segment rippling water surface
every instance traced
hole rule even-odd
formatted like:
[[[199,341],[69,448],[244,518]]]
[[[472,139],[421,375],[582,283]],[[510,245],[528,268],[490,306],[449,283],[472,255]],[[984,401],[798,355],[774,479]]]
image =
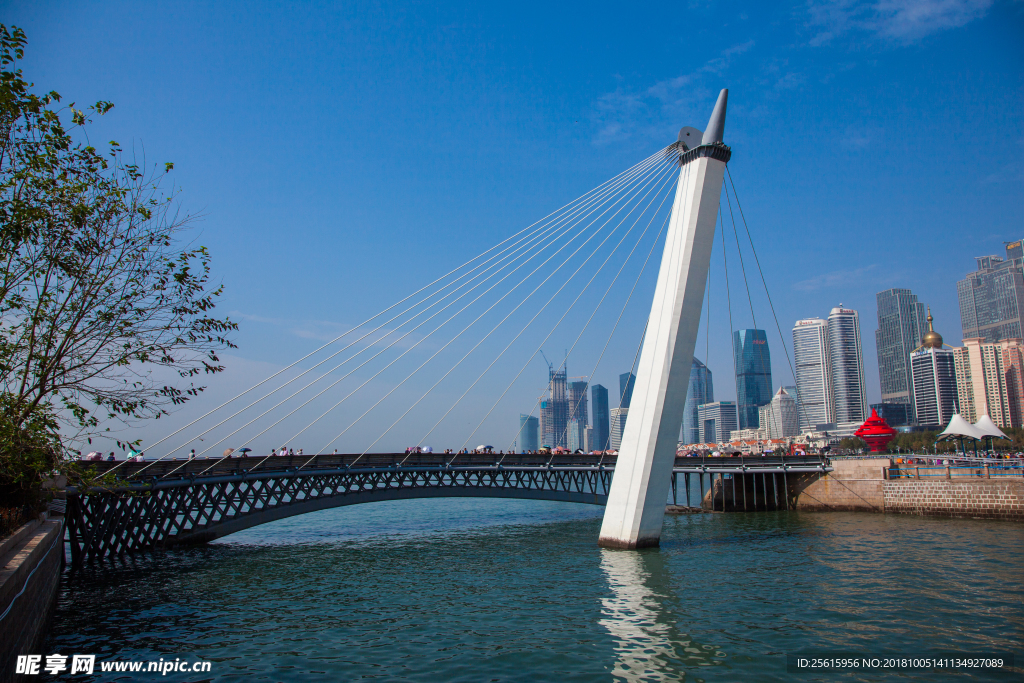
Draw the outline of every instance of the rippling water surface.
[[[64,584],[46,653],[95,653],[98,660],[204,659],[212,661],[212,680],[305,681],[368,679],[430,681],[694,681],[885,680],[881,673],[787,674],[785,653],[814,650],[924,654],[943,651],[1016,653],[1017,671],[974,676],[986,680],[1024,680],[1024,526],[1009,523],[846,513],[797,513],[701,514],[667,518],[661,548],[639,552],[607,551],[595,546],[602,508],[549,502],[452,499],[379,503],[315,513],[250,529],[201,548],[155,554],[118,569],[85,573]],[[948,672],[902,673],[903,680],[962,680],[970,676]],[[147,675],[137,679],[198,680],[197,675]],[[101,674],[89,680],[118,680],[114,674]]]

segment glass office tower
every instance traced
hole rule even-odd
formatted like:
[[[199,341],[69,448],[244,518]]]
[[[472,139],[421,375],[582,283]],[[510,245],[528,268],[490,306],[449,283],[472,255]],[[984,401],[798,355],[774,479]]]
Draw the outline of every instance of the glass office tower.
[[[521,451],[536,451],[539,447],[539,421],[537,417],[521,414],[520,417],[520,428],[517,440],[519,446],[517,450]]]
[[[711,371],[700,361],[694,358],[692,362],[680,440],[683,444],[691,444],[700,442],[699,406],[705,404],[714,402],[713,384]]]
[[[758,429],[758,407],[769,404],[772,398],[772,383],[770,355],[765,332],[758,329],[737,330],[733,334],[734,360],[737,388],[737,408],[739,429]]]
[[[905,403],[911,406],[910,417],[898,424],[906,424],[913,420],[913,393],[910,364],[910,355],[919,345],[927,329],[925,307],[909,289],[893,288],[876,294],[877,305],[878,327],[875,333],[882,403]]]
[[[610,418],[607,389],[603,385],[595,384],[591,386],[593,429],[593,438],[589,448],[596,450],[605,450],[609,449],[610,427]]]
[[[619,408],[629,408],[636,377],[632,372],[620,374],[620,401]]]
[[[1024,241],[1005,243],[1006,259],[994,255],[976,258],[977,271],[969,274],[957,284],[958,295],[964,339],[980,337],[989,343],[995,343],[1003,339],[1020,338],[1024,335],[1021,318],[1024,301]]]

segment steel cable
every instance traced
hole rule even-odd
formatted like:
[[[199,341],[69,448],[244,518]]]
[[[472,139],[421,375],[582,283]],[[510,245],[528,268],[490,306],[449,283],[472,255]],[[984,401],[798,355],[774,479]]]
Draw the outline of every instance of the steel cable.
[[[441,352],[468,330],[487,313],[519,287],[519,283],[501,297],[471,323],[422,364],[384,396],[373,405],[329,443],[325,447],[330,447],[334,442],[350,429],[378,405],[389,396]],[[545,278],[514,310],[516,310],[524,304],[526,300],[561,269],[565,265],[565,260],[560,265]],[[559,253],[568,246],[568,243],[553,254],[527,276],[527,279],[534,274],[550,261]],[[567,258],[571,258],[577,253],[599,233],[596,232],[588,238]],[[612,208],[610,207],[600,214],[602,216]],[[368,451],[364,451],[356,461],[364,455]],[[620,208],[613,216],[623,209]]]

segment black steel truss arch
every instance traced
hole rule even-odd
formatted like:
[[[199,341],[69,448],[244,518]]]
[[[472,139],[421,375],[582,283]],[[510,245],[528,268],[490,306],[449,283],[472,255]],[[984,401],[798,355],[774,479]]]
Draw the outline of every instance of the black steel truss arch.
[[[549,500],[604,505],[613,472],[601,466],[567,467],[508,467],[493,465],[460,467],[385,467],[275,470],[135,483],[112,489],[68,490],[67,525],[73,566],[77,566],[137,551],[206,542],[250,527],[296,515],[336,507],[377,501],[437,497],[494,497]]]

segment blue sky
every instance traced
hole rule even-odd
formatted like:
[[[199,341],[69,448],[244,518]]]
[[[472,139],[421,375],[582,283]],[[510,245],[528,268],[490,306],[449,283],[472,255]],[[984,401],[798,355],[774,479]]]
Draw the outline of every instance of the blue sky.
[[[695,2],[613,4],[469,3],[6,3],[3,22],[24,27],[30,40],[22,68],[40,89],[56,89],[69,102],[113,101],[117,107],[93,127],[93,138],[133,145],[151,163],[170,161],[183,208],[202,214],[193,238],[210,248],[226,293],[219,308],[242,324],[226,377],[214,381],[208,401],[253,383],[430,281],[672,142],[681,125],[705,126],[719,88],[731,89],[725,138],[734,150],[730,164],[787,343],[796,318],[826,315],[838,303],[860,310],[870,402],[880,399],[874,344],[876,291],[908,286],[933,308],[938,330],[953,344],[960,338],[955,282],[973,269],[973,256],[1002,252],[1002,242],[1024,237],[1024,3],[959,0],[811,2]],[[713,267],[707,344],[718,399],[734,397],[723,277]],[[479,437],[496,443],[544,385],[545,368],[539,359]],[[612,388],[631,362],[647,310],[632,311],[594,379]],[[777,385],[792,381],[762,294],[754,297],[759,326],[768,328]],[[569,375],[586,374],[603,341],[594,337],[569,362]],[[732,291],[734,327],[750,326],[750,311],[734,277]],[[208,403],[136,432],[150,442]],[[436,437],[460,444],[470,418]],[[554,359],[572,340],[558,336],[544,350]],[[395,447],[415,438],[399,429],[381,443]],[[481,391],[500,394],[503,382],[484,380]]]

